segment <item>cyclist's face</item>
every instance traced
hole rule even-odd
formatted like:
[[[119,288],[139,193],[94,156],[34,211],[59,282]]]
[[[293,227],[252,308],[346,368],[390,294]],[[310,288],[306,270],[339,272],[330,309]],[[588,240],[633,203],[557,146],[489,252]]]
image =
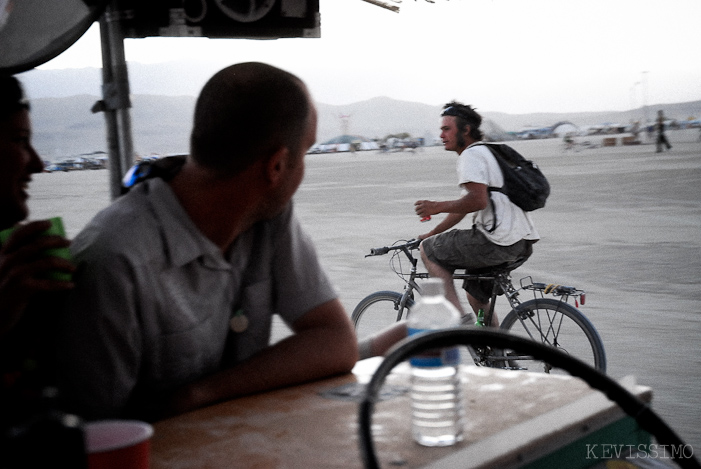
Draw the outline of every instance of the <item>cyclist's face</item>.
[[[458,129],[455,116],[444,116],[442,119],[440,137],[444,145],[445,150],[450,151],[455,151],[460,153],[467,147],[464,135]]]

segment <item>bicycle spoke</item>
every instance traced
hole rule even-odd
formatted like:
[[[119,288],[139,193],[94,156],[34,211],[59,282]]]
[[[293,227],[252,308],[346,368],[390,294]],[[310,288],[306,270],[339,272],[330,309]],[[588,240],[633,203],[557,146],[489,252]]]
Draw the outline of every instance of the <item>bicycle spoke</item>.
[[[598,334],[586,318],[575,308],[567,303],[551,299],[536,299],[524,303],[505,318],[502,324],[502,329],[558,349],[563,352],[584,361],[592,366],[605,370],[605,354]],[[508,363],[511,367],[549,373],[558,372],[545,363],[534,361],[529,357],[514,354],[507,351],[509,359]]]

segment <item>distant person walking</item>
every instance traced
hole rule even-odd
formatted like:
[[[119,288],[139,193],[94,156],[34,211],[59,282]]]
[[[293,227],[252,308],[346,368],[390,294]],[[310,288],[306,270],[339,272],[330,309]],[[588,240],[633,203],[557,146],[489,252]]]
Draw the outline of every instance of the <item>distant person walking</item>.
[[[656,150],[658,153],[663,151],[663,147],[666,147],[667,150],[671,149],[672,147],[665,135],[664,131],[665,123],[664,125],[665,120],[664,115],[662,110],[659,110],[656,124],[657,136],[656,145],[657,149]]]

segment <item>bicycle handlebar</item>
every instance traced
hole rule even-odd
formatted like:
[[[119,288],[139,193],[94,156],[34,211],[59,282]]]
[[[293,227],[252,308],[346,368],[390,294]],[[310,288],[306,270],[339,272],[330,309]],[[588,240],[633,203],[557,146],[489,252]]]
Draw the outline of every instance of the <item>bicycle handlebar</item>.
[[[417,249],[421,241],[420,239],[412,239],[402,244],[401,244],[370,249],[370,253],[364,257],[377,256],[386,254],[390,251],[399,250],[412,250]]]
[[[369,255],[372,256],[383,255],[389,252],[390,248],[388,247],[382,247],[380,248],[371,248],[370,253]]]

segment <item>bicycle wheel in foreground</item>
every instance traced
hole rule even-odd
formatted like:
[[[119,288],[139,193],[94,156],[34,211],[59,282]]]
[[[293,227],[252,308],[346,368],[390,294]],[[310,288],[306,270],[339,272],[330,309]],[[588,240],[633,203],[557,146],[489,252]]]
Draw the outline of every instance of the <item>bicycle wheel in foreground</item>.
[[[603,344],[598,333],[589,320],[575,307],[559,300],[547,298],[527,300],[509,313],[502,322],[500,328],[514,334],[531,339],[556,348],[586,363],[602,372],[606,372],[606,359]],[[519,369],[551,373],[555,372],[547,363],[532,360],[531,357],[515,354],[506,350],[509,360],[507,366]]]
[[[414,304],[413,300],[409,299],[406,306],[402,312],[400,318],[399,304],[402,297],[401,293],[389,291],[380,291],[372,294],[363,299],[356,307],[353,312],[351,318],[354,324],[358,339],[361,340],[382,330],[401,319],[406,319],[408,313],[408,309]]]

